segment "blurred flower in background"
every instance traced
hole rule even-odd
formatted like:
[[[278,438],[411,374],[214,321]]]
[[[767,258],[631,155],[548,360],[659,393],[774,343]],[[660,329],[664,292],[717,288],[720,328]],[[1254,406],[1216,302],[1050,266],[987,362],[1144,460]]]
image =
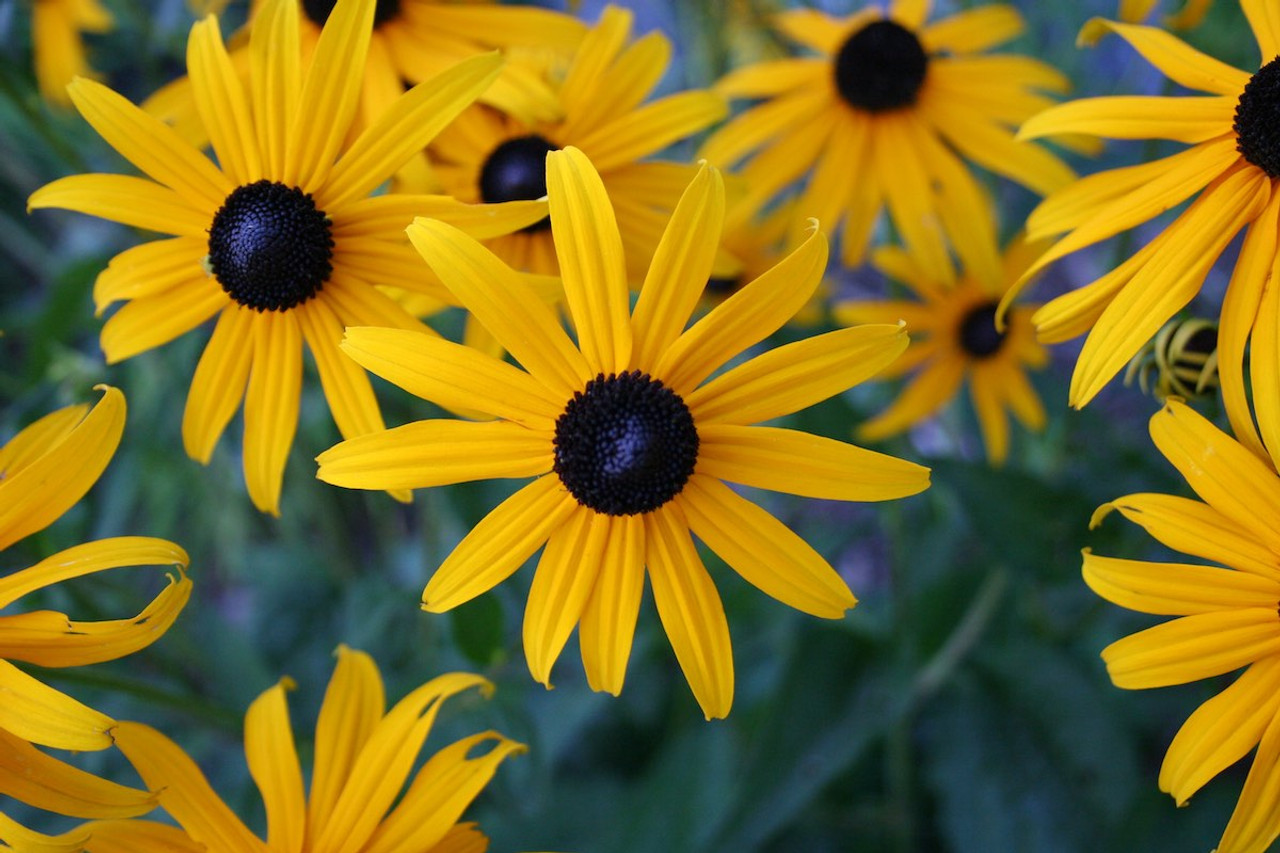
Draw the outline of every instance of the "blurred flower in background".
[[[31,5],[32,27],[32,42],[37,83],[43,98],[61,107],[71,107],[71,102],[65,88],[77,76],[96,77],[89,66],[81,36],[81,32],[102,33],[109,31],[114,23],[112,15],[99,0],[35,0]]]

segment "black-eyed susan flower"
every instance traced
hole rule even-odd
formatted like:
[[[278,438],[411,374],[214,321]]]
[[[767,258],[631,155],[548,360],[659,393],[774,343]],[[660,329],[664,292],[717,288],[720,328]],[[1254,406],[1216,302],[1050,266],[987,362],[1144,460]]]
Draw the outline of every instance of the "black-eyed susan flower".
[[[970,270],[990,278],[999,274],[994,227],[982,192],[963,158],[1044,194],[1071,181],[1073,173],[1046,149],[1013,139],[1014,127],[1052,102],[1038,91],[1064,91],[1067,79],[1046,64],[1021,55],[985,55],[986,50],[1016,37],[1024,27],[1020,15],[1009,5],[982,6],[927,24],[931,3],[926,0],[894,0],[885,12],[874,6],[840,19],[812,9],[780,13],[775,23],[784,35],[818,55],[762,62],[727,74],[714,88],[728,97],[763,99],[714,133],[700,153],[716,165],[729,165],[751,157],[741,171],[762,203],[807,173],[797,208],[842,233],[842,261],[850,267],[861,263],[878,215],[886,208],[904,242],[935,281],[953,274],[947,247],[950,242]]]
[[[1088,333],[1071,380],[1070,403],[1084,407],[1172,317],[1197,295],[1211,266],[1243,228],[1247,233],[1221,308],[1218,368],[1234,434],[1261,453],[1262,446],[1248,412],[1243,372],[1246,341],[1254,334],[1256,359],[1278,333],[1272,299],[1263,294],[1276,260],[1276,235],[1280,228],[1280,194],[1274,191],[1280,172],[1280,138],[1276,132],[1280,95],[1280,61],[1269,59],[1280,53],[1280,22],[1269,0],[1241,0],[1265,62],[1253,75],[1215,60],[1160,29],[1100,21],[1088,23],[1081,37],[1090,41],[1109,31],[1118,34],[1173,82],[1208,95],[1182,96],[1116,96],[1086,99],[1054,107],[1026,122],[1019,133],[1026,138],[1071,131],[1112,138],[1173,140],[1189,147],[1149,163],[1105,171],[1086,177],[1046,199],[1030,216],[1026,228],[1033,239],[1065,235],[1035,264],[1029,274],[1066,255],[1140,225],[1190,200],[1189,204],[1152,240],[1099,279],[1047,303],[1033,318],[1042,342],[1057,342]],[[1280,393],[1272,393],[1270,383],[1257,386],[1259,414],[1280,425]]]
[[[110,30],[115,23],[111,14],[98,0],[35,0],[31,5],[33,50],[37,85],[44,99],[62,106],[71,106],[66,87],[76,76],[91,76],[81,32],[103,33]]]
[[[34,678],[10,661],[57,668],[87,665],[119,658],[149,646],[166,632],[189,599],[191,584],[184,571],[189,559],[182,548],[166,540],[126,535],[76,545],[0,578],[0,612],[0,643],[0,792],[38,807],[85,818],[133,816],[153,807],[148,793],[104,782],[44,754],[31,744],[69,750],[101,750],[110,746],[116,721]],[[57,520],[89,490],[109,463],[122,435],[127,407],[121,392],[103,386],[103,398],[91,408],[82,404],[61,409],[26,427],[0,449],[0,552]],[[52,585],[83,576],[130,566],[164,566],[178,569],[164,589],[136,617],[84,623],[52,610],[15,611],[27,596]],[[13,822],[0,814],[0,828]]]
[[[261,840],[214,790],[193,760],[173,741],[146,725],[122,721],[117,731],[117,744],[181,829],[148,821],[115,821],[86,824],[59,838],[35,837],[30,841],[56,844],[89,835],[88,853],[112,851],[234,851],[238,853],[270,853],[344,851],[351,853],[484,853],[488,840],[474,823],[458,823],[467,806],[483,790],[504,760],[526,748],[492,730],[465,737],[435,752],[414,772],[439,710],[446,699],[473,688],[490,694],[492,686],[482,677],[458,672],[440,676],[417,688],[387,710],[383,683],[376,665],[367,654],[343,646],[325,695],[315,729],[314,763],[307,792],[286,703],[287,678],[254,700],[245,717],[245,751],[248,767],[265,803],[267,838]],[[47,853],[49,847],[10,843],[19,853]],[[112,846],[93,844],[104,836]]]
[[[1174,737],[1160,769],[1159,786],[1182,806],[1208,781],[1258,747],[1237,804],[1216,853],[1262,853],[1280,833],[1280,580],[1280,535],[1272,521],[1280,511],[1280,480],[1270,466],[1180,401],[1172,400],[1150,420],[1150,432],[1156,446],[1186,480],[1200,500],[1162,494],[1132,494],[1100,507],[1093,522],[1116,510],[1170,549],[1219,565],[1145,562],[1084,554],[1084,581],[1099,595],[1130,610],[1177,618],[1114,642],[1101,652],[1114,684],[1125,689],[1143,689],[1179,684],[1241,672],[1236,680],[1193,712]]]
[[[872,261],[881,272],[906,286],[917,300],[847,301],[832,307],[836,319],[843,323],[904,321],[912,341],[905,354],[885,370],[885,377],[915,373],[891,407],[858,427],[858,437],[871,442],[899,433],[936,413],[956,396],[966,381],[990,462],[999,465],[1006,460],[1009,442],[1008,412],[1030,430],[1044,428],[1045,412],[1026,370],[1045,367],[1049,353],[1036,341],[1031,321],[1032,307],[1018,306],[1011,311],[1006,327],[999,331],[995,324],[996,308],[1004,292],[1045,248],[1017,238],[1004,253],[1002,278],[991,283],[966,272],[952,285],[934,279],[902,249],[890,246],[876,251]]]
[[[64,207],[173,236],[124,251],[98,277],[93,294],[100,310],[117,301],[127,302],[105,322],[100,341],[108,362],[116,362],[161,345],[216,317],[216,325],[193,378],[183,421],[184,444],[191,457],[206,463],[226,426],[244,399],[244,469],[249,493],[257,508],[277,514],[284,466],[296,428],[303,371],[303,343],[312,353],[329,406],[343,436],[382,429],[382,419],[367,376],[337,350],[343,326],[369,324],[418,329],[421,324],[373,285],[428,286],[402,229],[419,212],[462,216],[489,236],[537,220],[546,207],[527,201],[503,209],[525,212],[504,223],[505,213],[478,213],[443,196],[368,195],[483,90],[499,68],[496,54],[473,58],[410,91],[348,145],[346,138],[355,111],[375,7],[373,0],[340,0],[304,74],[297,45],[297,3],[272,0],[257,19],[249,44],[252,73],[243,85],[224,47],[215,17],[192,27],[187,58],[196,100],[209,128],[220,168],[158,121],[101,84],[79,79],[70,89],[76,107],[104,138],[152,180],[122,175],[81,175],[60,179],[31,195],[31,208]]]
[[[1193,29],[1201,23],[1212,4],[1212,0],[1186,0],[1177,12],[1166,14],[1161,21],[1169,29]],[[1157,6],[1157,0],[1120,0],[1118,10],[1119,19],[1127,23],[1143,23]]]
[[[804,432],[753,425],[795,412],[867,379],[900,353],[908,341],[899,325],[864,326],[828,333],[762,353],[708,380],[716,370],[775,331],[808,300],[826,268],[826,240],[816,229],[793,253],[685,330],[711,270],[725,210],[719,173],[704,164],[683,195],[664,233],[632,311],[622,241],[603,183],[584,154],[572,147],[548,155],[547,179],[551,221],[577,344],[515,273],[480,244],[445,223],[420,219],[409,229],[414,244],[454,294],[520,363],[522,370],[466,347],[422,334],[390,329],[349,329],[343,348],[361,365],[413,393],[451,408],[487,413],[493,421],[427,420],[343,442],[319,456],[321,480],[353,488],[416,488],[490,478],[535,478],[481,521],[437,570],[424,591],[424,609],[446,611],[501,583],[543,545],[524,617],[524,647],[530,671],[543,684],[575,625],[590,686],[616,694],[621,691],[647,570],[660,619],[695,695],[708,719],[729,713],[734,686],[729,631],[719,595],[693,544],[692,532],[749,582],[784,603],[818,617],[839,618],[856,602],[845,582],[818,553],[772,515],[732,489],[724,481],[806,496],[842,500],[886,500],[916,493],[928,487],[927,468]]]

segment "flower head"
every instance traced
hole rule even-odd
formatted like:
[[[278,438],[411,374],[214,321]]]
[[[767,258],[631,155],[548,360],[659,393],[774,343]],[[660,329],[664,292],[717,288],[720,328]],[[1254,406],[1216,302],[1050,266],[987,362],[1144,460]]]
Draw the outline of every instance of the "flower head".
[[[677,205],[631,310],[622,240],[602,181],[585,155],[573,147],[549,154],[547,176],[551,222],[577,344],[516,274],[483,247],[445,223],[418,219],[409,236],[441,279],[524,368],[517,368],[471,349],[417,333],[383,329],[350,329],[343,347],[358,363],[407,390],[452,409],[484,412],[496,421],[427,420],[345,442],[319,456],[321,480],[354,488],[414,488],[490,478],[535,478],[482,520],[438,569],[423,594],[426,610],[447,611],[502,582],[544,544],[524,616],[525,653],[533,677],[549,685],[551,667],[576,624],[588,681],[596,690],[621,691],[647,569],[660,619],[707,718],[727,715],[732,701],[733,673],[728,627],[718,593],[692,541],[691,531],[750,583],[788,605],[821,617],[838,618],[856,602],[844,581],[817,552],[768,512],[732,490],[724,481],[812,497],[842,500],[884,500],[916,493],[928,487],[928,469],[846,444],[779,427],[752,426],[824,400],[873,375],[906,348],[906,335],[898,325],[864,326],[821,335],[761,354],[708,380],[716,370],[775,331],[808,300],[826,268],[826,242],[816,228],[799,248],[686,330],[712,266],[725,213],[720,173],[703,165]]]
[[[1280,479],[1271,467],[1184,404],[1173,399],[1150,420],[1150,433],[1157,447],[1185,478],[1200,500],[1161,494],[1132,494],[1100,507],[1093,523],[1114,509],[1169,548],[1218,566],[1126,560],[1084,553],[1084,581],[1099,595],[1130,610],[1177,618],[1112,643],[1101,653],[1114,683],[1121,688],[1140,689],[1186,683],[1243,670],[1233,683],[1191,715],[1173,739],[1160,770],[1159,785],[1181,805],[1213,777],[1258,747],[1240,797],[1217,851],[1223,853],[1263,852],[1280,833],[1280,617],[1280,535],[1272,522],[1280,512]]]
[[[151,179],[114,175],[80,175],[57,180],[31,195],[30,207],[65,207],[173,236],[122,252],[97,279],[94,296],[100,310],[117,301],[127,302],[106,321],[100,340],[108,361],[116,362],[166,343],[216,317],[216,325],[193,378],[183,421],[184,445],[192,457],[206,463],[226,426],[244,399],[244,470],[250,497],[261,510],[278,514],[281,483],[298,418],[304,345],[312,351],[326,398],[343,436],[382,429],[383,422],[367,376],[337,350],[343,326],[370,324],[422,329],[421,324],[373,285],[432,287],[402,232],[415,213],[440,213],[485,236],[520,227],[546,211],[537,201],[478,211],[442,196],[369,195],[490,83],[501,61],[493,54],[470,59],[409,91],[348,145],[347,136],[357,107],[375,0],[338,0],[304,74],[297,42],[297,4],[291,0],[270,0],[259,13],[249,40],[250,78],[243,83],[223,45],[216,17],[195,24],[187,46],[193,91],[221,166],[217,166],[168,127],[102,85],[79,79],[70,89],[77,108],[104,138]]]

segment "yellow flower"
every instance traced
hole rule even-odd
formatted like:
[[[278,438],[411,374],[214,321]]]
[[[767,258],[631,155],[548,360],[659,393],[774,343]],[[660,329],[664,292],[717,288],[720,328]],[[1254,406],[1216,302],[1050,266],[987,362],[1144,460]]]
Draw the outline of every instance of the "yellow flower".
[[[91,76],[80,35],[82,31],[101,33],[109,31],[115,25],[112,16],[98,0],[34,0],[32,7],[32,39],[37,83],[43,98],[64,107],[72,105],[65,88],[76,76]]]
[[[912,338],[908,351],[886,371],[886,377],[918,371],[891,407],[860,427],[857,436],[870,442],[894,435],[931,416],[953,399],[966,379],[990,462],[1000,466],[1007,457],[1009,438],[1006,410],[1033,431],[1044,428],[1045,411],[1026,374],[1027,368],[1042,369],[1049,359],[1046,350],[1035,341],[1030,307],[1019,307],[1012,310],[1006,329],[998,331],[994,323],[996,307],[1001,296],[1043,250],[1044,245],[1029,244],[1020,239],[1013,242],[1003,257],[1003,277],[993,284],[966,274],[953,286],[932,279],[902,248],[882,248],[874,254],[873,263],[886,275],[906,285],[920,301],[843,302],[833,307],[834,316],[843,323],[904,321]]]
[[[1027,277],[1057,259],[1146,222],[1191,200],[1162,232],[1116,268],[1086,286],[1048,302],[1033,318],[1041,341],[1053,343],[1088,333],[1071,381],[1070,403],[1083,407],[1135,356],[1169,319],[1197,295],[1209,270],[1241,229],[1248,231],[1222,304],[1218,348],[1222,390],[1235,435],[1258,452],[1264,451],[1249,414],[1243,374],[1245,346],[1252,332],[1254,361],[1275,365],[1277,294],[1265,285],[1277,260],[1276,235],[1280,228],[1280,194],[1273,191],[1280,172],[1280,145],[1275,134],[1275,110],[1280,109],[1280,61],[1270,59],[1252,75],[1217,61],[1159,29],[1096,20],[1087,25],[1081,38],[1091,41],[1106,32],[1115,32],[1174,82],[1208,96],[1119,96],[1085,99],[1055,107],[1026,122],[1019,133],[1026,138],[1068,132],[1124,139],[1161,139],[1185,143],[1189,148],[1153,162],[1101,172],[1083,179],[1046,199],[1031,215],[1026,228],[1033,239],[1064,235],[1030,270]],[[1271,0],[1241,0],[1265,60],[1280,53],[1280,19]],[[1261,383],[1255,386],[1258,417],[1280,426],[1280,385]],[[1275,433],[1264,437],[1271,448],[1280,449]],[[1010,301],[1022,287],[1021,282],[1004,297]]]
[[[429,681],[386,710],[383,682],[370,656],[342,646],[317,721],[310,793],[307,797],[286,701],[289,678],[264,692],[250,707],[245,717],[245,755],[266,807],[267,839],[259,839],[214,791],[196,764],[177,744],[147,725],[120,722],[116,743],[181,829],[144,820],[89,823],[57,838],[32,835],[15,843],[0,832],[0,837],[22,853],[61,851],[79,851],[76,841],[88,837],[88,853],[115,851],[234,851],[238,853],[321,853],[341,850],[350,853],[483,853],[488,839],[471,823],[457,823],[466,807],[485,787],[502,761],[526,748],[491,730],[466,737],[438,751],[408,780],[444,700],[473,687],[490,694],[492,686],[480,676],[454,672]]]
[[[215,17],[194,25],[187,49],[196,101],[211,133],[220,168],[164,125],[104,86],[80,79],[70,89],[78,110],[109,143],[153,180],[117,175],[78,175],[56,181],[31,195],[30,208],[63,207],[174,236],[118,254],[96,281],[94,296],[100,310],[117,301],[127,301],[104,325],[100,343],[110,363],[162,345],[215,317],[217,322],[192,381],[183,421],[183,441],[190,456],[206,464],[227,424],[244,398],[244,469],[249,493],[257,508],[277,515],[282,476],[297,425],[304,342],[312,352],[331,411],[344,437],[382,429],[383,423],[368,377],[337,350],[343,326],[369,324],[421,329],[421,324],[373,285],[423,286],[435,292],[402,232],[415,213],[454,217],[485,237],[523,226],[546,212],[535,202],[507,205],[506,213],[472,208],[440,196],[368,195],[483,90],[496,74],[500,60],[494,54],[471,59],[408,92],[350,144],[345,143],[357,103],[375,0],[340,0],[304,74],[297,46],[297,4],[288,0],[272,0],[258,17],[248,46],[253,74],[243,86],[224,47]]]
[[[1034,90],[1064,91],[1067,80],[1045,63],[1019,55],[982,55],[985,50],[1016,37],[1024,27],[1021,17],[1010,5],[982,6],[927,25],[930,0],[894,0],[886,13],[872,6],[840,20],[810,9],[788,11],[776,17],[778,28],[789,38],[820,55],[769,61],[733,71],[715,89],[729,97],[766,99],[720,128],[705,144],[701,155],[720,166],[735,163],[758,151],[743,168],[756,203],[762,203],[808,172],[797,209],[835,228],[843,219],[842,254],[846,266],[860,265],[880,211],[886,207],[902,239],[932,279],[948,283],[954,274],[948,252],[948,240],[970,271],[985,277],[998,277],[999,264],[994,227],[983,194],[961,157],[1044,194],[1069,182],[1074,175],[1059,159],[1040,147],[1013,139],[1014,126],[1052,103]]]
[[[183,573],[189,559],[182,548],[166,540],[125,535],[74,546],[0,579],[0,610],[11,608],[31,593],[73,578],[129,566],[170,566],[178,569],[164,590],[135,618],[83,623],[51,610],[0,614],[0,767],[0,792],[41,808],[82,817],[117,817],[141,813],[153,807],[148,793],[103,782],[42,753],[30,744],[69,750],[102,750],[112,745],[116,721],[33,678],[9,661],[17,661],[44,667],[72,667],[117,659],[150,645],[167,631],[189,598],[192,583]],[[0,551],[49,525],[76,503],[100,477],[119,443],[125,421],[126,403],[120,391],[100,385],[104,397],[92,408],[82,405],[61,409],[33,423],[0,448]],[[0,814],[0,828],[13,823]]]
[[[1163,20],[1164,25],[1171,29],[1194,29],[1202,22],[1213,0],[1186,0],[1180,11],[1165,16]],[[1145,21],[1157,4],[1157,0],[1119,0],[1118,14],[1121,20],[1128,23],[1141,23]]]
[[[1280,588],[1280,534],[1272,521],[1280,514],[1280,481],[1272,468],[1183,403],[1172,399],[1149,422],[1154,443],[1185,479],[1201,500],[1161,494],[1132,494],[1100,507],[1093,524],[1114,509],[1171,549],[1221,566],[1124,560],[1084,553],[1084,581],[1099,595],[1130,610],[1177,618],[1114,642],[1101,653],[1114,683],[1124,689],[1141,689],[1186,683],[1243,670],[1234,682],[1192,714],[1173,739],[1160,770],[1159,785],[1181,805],[1213,777],[1258,747],[1237,805],[1216,853],[1262,853],[1280,833]]]
[[[817,498],[884,501],[927,489],[927,468],[801,431],[752,425],[789,414],[855,386],[896,357],[907,345],[900,326],[867,326],[833,332],[765,352],[707,381],[716,370],[771,334],[808,300],[826,268],[826,240],[815,230],[798,249],[685,331],[712,267],[725,210],[720,173],[704,165],[682,196],[664,233],[632,311],[622,241],[603,183],[584,153],[570,146],[547,157],[549,211],[577,345],[518,275],[483,247],[447,224],[418,218],[409,237],[442,280],[522,366],[522,370],[469,348],[418,333],[384,329],[349,329],[343,347],[358,363],[410,392],[449,408],[483,412],[495,421],[428,420],[343,442],[319,457],[321,480],[352,488],[416,488],[483,479],[536,477],[482,520],[443,563],[424,590],[424,609],[444,612],[494,587],[546,543],[534,577],[524,618],[524,646],[530,672],[543,683],[576,624],[589,684],[615,694],[621,691],[647,568],[658,613],[694,694],[708,718],[727,715],[733,698],[733,665],[727,622],[717,591],[695,548],[691,531],[748,581],[782,602],[818,617],[839,618],[856,602],[844,581],[819,554],[768,512],[738,494],[723,481]]]

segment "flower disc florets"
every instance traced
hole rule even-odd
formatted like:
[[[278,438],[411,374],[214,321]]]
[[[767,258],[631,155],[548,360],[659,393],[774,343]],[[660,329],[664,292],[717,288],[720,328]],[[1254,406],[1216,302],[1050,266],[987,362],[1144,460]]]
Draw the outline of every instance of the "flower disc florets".
[[[918,37],[910,30],[891,20],[883,19],[868,24],[848,38],[837,53],[834,68],[836,86],[843,99],[854,107],[875,113],[897,109],[913,105],[924,82],[928,65],[928,57]]]
[[[1237,149],[1244,158],[1274,179],[1280,177],[1280,56],[1277,56],[1254,74],[1246,85],[1237,104],[1233,126],[1238,138]]]
[[[479,180],[481,197],[485,203],[498,203],[522,200],[534,200],[547,196],[546,173],[546,154],[559,148],[540,135],[532,134],[507,140],[499,145],[489,154],[482,167]],[[545,218],[521,230],[528,232],[541,231],[550,227],[550,219]]]
[[[995,323],[998,302],[992,302],[978,305],[965,314],[960,323],[958,338],[963,350],[972,357],[980,359],[989,357],[997,353],[1003,344],[1006,334],[998,330]]]
[[[308,18],[321,27],[326,23],[336,4],[336,0],[302,0],[303,9]],[[400,11],[400,0],[377,0],[374,16],[374,24],[375,28],[398,15]]]
[[[223,288],[237,303],[256,310],[288,310],[312,298],[332,273],[333,242],[330,221],[316,206],[311,196],[297,188],[266,180],[235,188],[216,213],[209,231],[209,266]]]
[[[657,509],[679,494],[694,471],[700,442],[691,413],[680,396],[650,375],[634,371],[620,374],[599,375],[569,401],[556,423],[554,443],[554,470],[570,493],[583,505],[599,513],[615,516],[633,515]]]

